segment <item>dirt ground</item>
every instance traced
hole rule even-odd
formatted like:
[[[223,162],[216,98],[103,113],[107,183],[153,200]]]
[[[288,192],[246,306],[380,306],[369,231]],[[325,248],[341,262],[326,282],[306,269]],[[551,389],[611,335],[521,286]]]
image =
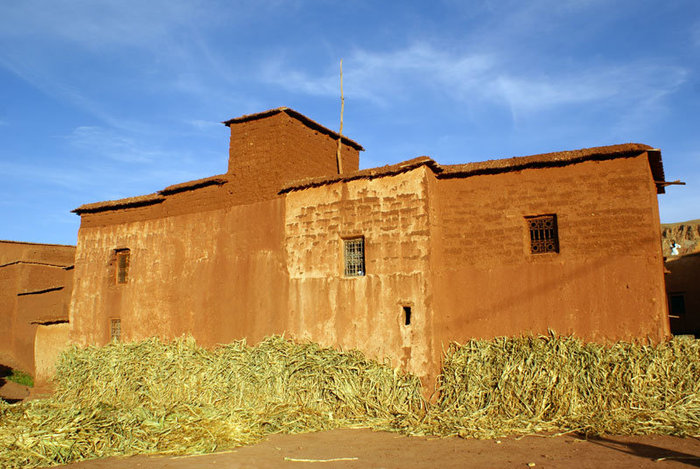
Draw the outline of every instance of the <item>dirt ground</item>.
[[[679,438],[658,436],[638,437],[608,437],[585,440],[576,436],[508,438],[497,440],[468,440],[457,438],[435,439],[431,438],[407,437],[385,432],[375,432],[365,429],[343,429],[324,432],[295,435],[273,435],[261,443],[231,451],[199,456],[170,457],[158,456],[139,456],[88,461],[59,467],[83,469],[112,468],[116,469],[137,468],[149,469],[248,468],[438,468],[594,468],[678,468],[700,467],[700,440],[693,438]]]

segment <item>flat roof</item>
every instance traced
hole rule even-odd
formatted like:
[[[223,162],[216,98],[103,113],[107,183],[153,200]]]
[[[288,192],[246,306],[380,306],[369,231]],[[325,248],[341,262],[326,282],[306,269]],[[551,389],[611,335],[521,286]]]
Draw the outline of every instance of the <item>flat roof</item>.
[[[166,196],[178,193],[197,189],[214,185],[222,185],[228,182],[226,175],[217,175],[213,176],[176,184],[168,186],[160,191],[150,194],[113,200],[84,204],[71,211],[79,215],[83,213],[93,213],[102,211],[144,206],[158,204],[166,200]]]
[[[462,164],[448,165],[441,165],[435,162],[432,158],[425,156],[392,165],[376,168],[362,170],[347,174],[300,180],[289,184],[282,188],[281,193],[343,181],[365,178],[371,178],[387,176],[410,170],[423,165],[427,166],[440,178],[467,177],[485,174],[492,174],[529,169],[563,166],[579,163],[585,161],[598,161],[635,156],[647,152],[652,173],[657,186],[657,193],[665,193],[664,186],[660,183],[664,181],[664,173],[660,150],[644,144],[632,143],[595,147],[525,156],[489,160]]]
[[[222,122],[225,125],[230,127],[231,124],[241,123],[261,119],[284,112],[291,117],[295,118],[309,127],[330,136],[335,139],[341,137],[338,133],[324,126],[293,109],[286,107],[280,107],[252,114],[245,115]],[[359,151],[364,151],[364,148],[358,143],[342,135],[342,142],[354,148]]]
[[[77,247],[74,245],[57,244],[47,243],[42,243],[30,242],[20,241],[4,240],[0,240],[0,243],[15,244],[29,245],[40,246],[63,247],[68,247],[73,248]]]
[[[440,178],[468,177],[485,174],[493,174],[530,169],[565,166],[586,161],[600,161],[634,156],[647,152],[652,173],[657,186],[657,193],[664,193],[664,173],[660,150],[644,144],[628,143],[622,144],[499,159],[452,165],[440,165],[427,155],[390,165],[360,170],[350,173],[321,177],[304,179],[292,182],[282,187],[279,193],[283,193],[340,182],[361,179],[370,179],[394,175],[424,166],[428,167]],[[166,200],[168,195],[214,185],[222,185],[229,182],[227,175],[223,174],[195,180],[169,186],[155,193],[139,196],[107,201],[85,204],[71,211],[76,214],[91,213],[159,204]],[[245,116],[236,119],[242,119],[263,114],[259,113],[255,115]]]

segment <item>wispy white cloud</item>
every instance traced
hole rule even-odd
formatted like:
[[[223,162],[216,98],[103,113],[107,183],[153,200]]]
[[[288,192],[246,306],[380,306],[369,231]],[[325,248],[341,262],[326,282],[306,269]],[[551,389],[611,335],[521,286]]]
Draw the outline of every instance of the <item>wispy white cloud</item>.
[[[427,92],[466,103],[484,103],[506,105],[516,119],[521,116],[571,105],[587,103],[623,104],[658,103],[661,98],[677,89],[686,79],[687,71],[680,67],[632,62],[612,65],[596,64],[591,66],[544,71],[519,69],[510,65],[509,56],[468,52],[458,53],[444,51],[427,43],[416,43],[408,47],[390,52],[355,50],[346,61],[345,81],[347,94],[381,104],[389,101],[410,100]],[[268,82],[293,92],[312,95],[333,96],[338,94],[337,74],[329,71],[320,75],[313,75],[297,69],[278,60],[265,65],[261,75]]]
[[[10,158],[4,158],[0,160],[0,172],[13,182],[22,181],[31,181],[43,188],[47,186],[58,187],[64,189],[74,190],[77,188],[96,187],[95,178],[90,178],[86,172],[66,164],[60,166],[54,165],[47,167],[38,168],[35,164],[29,163],[19,163]]]
[[[152,123],[135,119],[119,103],[140,93],[152,101],[172,93],[196,98],[200,102],[217,95],[230,99],[231,87],[239,73],[228,61],[213,49],[205,28],[212,28],[231,18],[231,11],[222,12],[221,5],[213,4],[203,5],[201,1],[182,2],[126,0],[122,1],[108,0],[97,2],[77,0],[68,4],[29,0],[21,2],[3,2],[0,6],[0,43],[12,44],[12,47],[0,47],[0,68],[6,69],[45,95],[70,105],[97,118],[108,127],[131,131],[149,131]]]
[[[481,77],[494,67],[493,58],[484,54],[468,54],[461,56],[452,56],[425,43],[416,43],[406,48],[388,52],[379,52],[361,49],[354,50],[344,62],[344,88],[348,96],[366,99],[380,104],[399,99],[410,99],[409,94],[416,91],[415,84],[434,88],[457,85],[459,90],[479,82]],[[265,82],[279,86],[290,91],[312,95],[325,96],[336,96],[339,92],[339,73],[336,65],[317,77],[293,68],[279,58],[263,65],[260,75]]]
[[[158,43],[169,35],[169,31],[174,27],[184,25],[193,18],[201,15],[202,11],[196,2],[171,2],[163,0],[150,0],[146,2],[137,0],[104,0],[97,2],[86,0],[75,0],[69,3],[55,2],[44,2],[40,0],[27,0],[20,2],[5,2],[1,9],[4,19],[0,24],[0,33],[9,36],[25,36],[29,33],[39,34],[61,40],[69,41],[82,47],[97,50],[120,45],[128,45],[140,47],[144,44]]]
[[[696,47],[700,47],[700,21],[696,21],[698,22],[695,22],[691,30],[691,39],[694,44]]]
[[[100,127],[92,126],[81,126],[74,129],[73,131],[67,138],[72,146],[85,152],[92,152],[115,161],[130,163],[138,162],[140,163],[151,162],[162,157],[166,154],[159,149],[149,148],[149,145],[137,141],[112,130]]]
[[[213,121],[197,119],[185,120],[186,124],[195,128],[199,130],[207,130],[217,128],[221,128],[222,123],[218,121]]]
[[[597,66],[584,70],[568,71],[544,75],[519,75],[505,72],[486,89],[492,98],[502,100],[508,104],[515,119],[535,112],[560,108],[571,105],[593,104],[609,108],[618,107],[618,113],[627,115],[630,106],[634,106],[635,114],[639,115],[643,107],[646,111],[659,110],[662,98],[676,90],[686,80],[687,70],[677,67],[654,65],[643,65],[630,63],[625,65],[605,66]]]

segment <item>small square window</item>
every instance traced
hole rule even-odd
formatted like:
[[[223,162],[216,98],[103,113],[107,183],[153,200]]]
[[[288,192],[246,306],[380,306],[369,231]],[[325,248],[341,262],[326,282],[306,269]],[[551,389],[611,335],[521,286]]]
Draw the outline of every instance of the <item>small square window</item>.
[[[115,250],[116,262],[116,284],[123,284],[127,283],[130,260],[130,249],[121,249],[116,251]]]
[[[349,277],[360,276],[365,276],[364,237],[344,239],[344,275]]]
[[[121,342],[121,319],[111,319],[110,324],[110,340],[114,342]]]
[[[555,253],[559,253],[559,247],[557,223],[556,215],[541,215],[543,216],[526,217],[530,239],[530,251],[532,254]]]

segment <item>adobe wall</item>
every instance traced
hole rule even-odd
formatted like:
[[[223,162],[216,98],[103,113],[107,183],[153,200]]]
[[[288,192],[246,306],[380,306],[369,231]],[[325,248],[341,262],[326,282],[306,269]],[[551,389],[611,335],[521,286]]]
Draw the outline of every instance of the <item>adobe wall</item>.
[[[109,340],[110,319],[121,319],[122,339],[128,341],[154,336],[169,338],[191,333],[200,344],[207,346],[245,337],[254,342],[268,335],[283,332],[286,307],[287,278],[283,250],[283,201],[279,199],[195,213],[187,207],[179,207],[175,204],[188,198],[169,197],[172,216],[128,221],[129,209],[83,215],[78,240],[74,289],[71,311],[71,339],[80,344],[106,344]],[[130,248],[130,264],[127,284],[116,285],[112,263],[114,249]],[[115,223],[123,216],[128,220],[117,224],[105,224],[107,217]],[[209,187],[192,193],[206,193]]]
[[[306,178],[334,175],[338,173],[336,160],[337,140],[308,126],[283,111],[265,118],[230,124],[231,133],[229,152],[229,174],[233,182],[249,200],[276,197],[279,190],[284,184]],[[341,149],[341,155],[344,173],[355,171],[359,168],[359,151],[343,142]]]
[[[429,237],[428,204],[425,168],[421,167],[406,173],[374,179],[363,179],[289,192],[286,196],[286,251],[290,277],[288,313],[290,320],[287,330],[296,339],[311,340],[325,345],[360,349],[371,357],[379,359],[389,358],[394,366],[400,366],[427,380],[434,377],[439,364],[436,360],[432,338],[432,307],[428,272],[429,262]],[[344,277],[343,238],[365,236],[366,276]],[[404,325],[403,306],[410,306],[412,310],[411,326]]]
[[[50,383],[55,374],[55,366],[58,358],[63,351],[68,347],[69,341],[69,323],[58,323],[56,324],[38,325],[35,337],[35,348],[34,353],[35,361],[34,382],[36,388]]]
[[[0,265],[18,261],[37,262],[67,266],[73,264],[75,250],[75,246],[64,245],[42,244],[0,240]]]
[[[13,366],[31,374],[34,372],[34,342],[37,325],[35,321],[65,321],[68,316],[67,308],[70,301],[72,271],[53,265],[18,263],[0,267],[0,339],[0,357],[13,362]]]
[[[633,340],[646,337],[658,341],[670,336],[663,284],[661,248],[656,192],[646,155],[596,162],[592,161],[561,167],[533,169],[498,174],[439,180],[434,183],[437,188],[435,220],[441,231],[433,239],[434,302],[439,342],[462,341],[472,337],[486,338],[533,333],[546,333],[548,328],[560,334],[574,334],[588,340]],[[556,213],[558,221],[560,252],[535,255],[529,253],[529,236],[524,217]]]
[[[700,338],[700,252],[668,259],[666,263],[666,268],[671,272],[665,275],[667,294],[679,293],[683,293],[685,302],[685,315],[670,319],[672,331],[676,334],[694,334]]]
[[[224,209],[235,203],[251,203],[237,192],[240,188],[230,183],[222,185],[214,185],[169,195],[160,203],[142,206],[136,206],[113,210],[108,210],[91,213],[85,213],[81,215],[81,229],[113,225],[123,223],[128,223],[194,214]],[[80,243],[80,231],[77,242]]]
[[[18,288],[18,273],[19,265],[13,265],[0,267],[0,364],[15,368],[19,368],[19,364],[15,358],[14,347],[14,327],[17,297],[16,295]]]

